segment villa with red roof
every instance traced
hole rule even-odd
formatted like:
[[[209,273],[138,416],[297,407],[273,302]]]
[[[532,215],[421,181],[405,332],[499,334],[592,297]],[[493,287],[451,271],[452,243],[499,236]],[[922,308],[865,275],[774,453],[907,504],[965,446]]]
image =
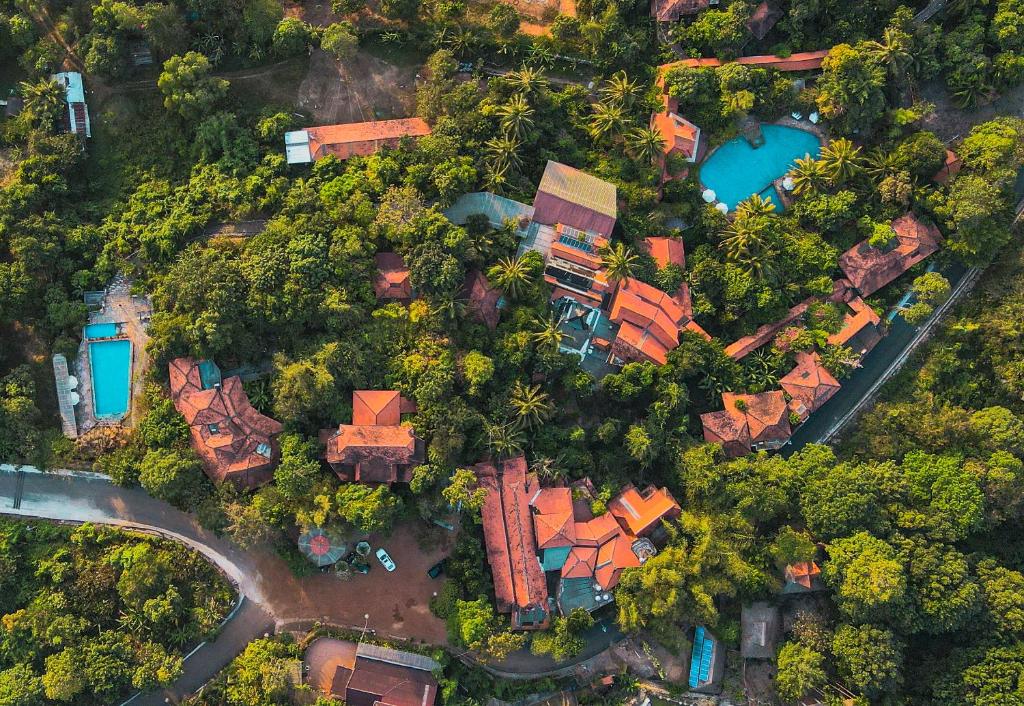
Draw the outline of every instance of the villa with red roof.
[[[685,270],[685,247],[682,239],[662,236],[648,237],[643,241],[641,246],[655,261],[658,268],[663,269],[670,265],[675,265]]]
[[[200,458],[205,472],[216,484],[228,480],[241,487],[254,488],[271,480],[274,468],[280,460],[280,449],[276,438],[283,430],[283,425],[253,409],[237,375],[222,380],[220,369],[210,360],[198,361],[192,358],[176,358],[169,363],[170,392],[173,403],[189,424],[192,446]]]
[[[490,285],[485,275],[480,270],[474,270],[467,275],[463,290],[463,295],[467,301],[467,311],[476,319],[487,326],[492,331],[496,329],[500,316],[501,292]]]
[[[818,409],[840,390],[840,385],[833,375],[823,366],[817,353],[799,352],[796,356],[796,366],[780,380],[780,386],[785,393],[790,396],[789,409],[798,416],[801,422],[806,420],[810,414]]]
[[[651,115],[650,127],[658,131],[664,140],[660,161],[663,182],[682,175],[669,173],[668,158],[673,155],[681,155],[684,160],[693,164],[702,158],[705,146],[701,139],[701,131],[699,127],[678,114],[678,100],[666,94],[663,98],[664,110]]]
[[[381,483],[410,482],[412,475],[412,469],[424,460],[424,444],[415,435],[411,426],[401,424],[401,414],[415,412],[415,404],[395,391],[358,390],[353,393],[353,411],[352,424],[339,426],[338,430],[328,429],[320,431],[320,440],[325,446],[325,459],[342,481],[365,483]]]
[[[638,361],[647,360],[663,366],[667,361],[667,353],[678,346],[680,333],[687,328],[708,337],[706,333],[692,320],[687,288],[681,287],[680,292],[674,297],[653,286],[632,278],[626,278],[620,282],[612,300],[609,318],[614,323],[619,324],[612,347],[613,356],[624,361]]]
[[[775,390],[756,394],[737,394],[726,392],[722,394],[723,410],[702,414],[701,418],[706,442],[721,444],[726,455],[730,457],[742,456],[752,451],[767,450],[776,450],[788,442],[792,432],[789,422],[789,408],[782,390]]]
[[[868,296],[890,283],[939,249],[942,238],[936,226],[920,219],[914,213],[908,213],[891,222],[893,236],[891,244],[884,248],[874,247],[865,240],[855,245],[839,257],[839,264],[846,276],[863,296]]]
[[[856,356],[861,357],[875,347],[881,340],[884,334],[880,317],[860,296],[852,295],[844,303],[848,311],[844,313],[842,328],[837,332],[828,337],[827,343],[831,345],[843,346],[851,348]]]
[[[375,254],[375,261],[377,272],[374,282],[375,295],[378,300],[394,300],[408,303],[413,297],[410,271],[401,256],[392,252],[384,252]]]
[[[384,147],[397,147],[403,137],[417,138],[431,134],[431,127],[419,117],[413,118],[328,125],[287,132],[285,136],[286,159],[288,164],[304,164],[332,155],[342,160],[355,156],[370,156]]]

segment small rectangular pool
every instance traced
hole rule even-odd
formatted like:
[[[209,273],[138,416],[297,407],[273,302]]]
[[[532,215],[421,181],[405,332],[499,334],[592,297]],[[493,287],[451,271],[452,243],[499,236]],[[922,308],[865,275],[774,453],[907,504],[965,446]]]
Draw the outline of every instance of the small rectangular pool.
[[[114,337],[118,334],[119,327],[117,323],[96,323],[92,324],[87,324],[84,329],[84,337],[87,339],[94,339]]]
[[[88,351],[92,384],[94,415],[98,418],[120,418],[126,414],[129,407],[131,366],[132,354],[130,341],[125,339],[98,342],[88,343]]]

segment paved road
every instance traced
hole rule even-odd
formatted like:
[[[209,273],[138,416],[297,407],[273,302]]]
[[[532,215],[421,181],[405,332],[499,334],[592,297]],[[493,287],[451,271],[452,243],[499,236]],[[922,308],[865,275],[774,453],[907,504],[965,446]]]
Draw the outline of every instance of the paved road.
[[[907,324],[900,315],[896,315],[887,334],[877,346],[865,356],[860,367],[847,378],[841,381],[840,391],[822,407],[814,413],[793,435],[790,442],[781,452],[786,458],[809,443],[825,443],[835,436],[847,422],[851,420],[860,406],[874,391],[876,387],[896,373],[908,357],[908,347],[914,345],[923,338],[921,329]],[[949,281],[955,292],[969,271],[963,265],[951,265],[941,272]],[[949,306],[956,302],[954,297]]]

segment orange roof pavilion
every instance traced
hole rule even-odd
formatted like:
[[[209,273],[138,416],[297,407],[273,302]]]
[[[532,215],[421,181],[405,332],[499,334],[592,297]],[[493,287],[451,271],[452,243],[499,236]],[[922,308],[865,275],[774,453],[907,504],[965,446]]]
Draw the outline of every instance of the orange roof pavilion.
[[[411,274],[402,257],[395,253],[387,252],[375,254],[375,261],[377,272],[374,282],[375,296],[380,300],[389,300],[408,301],[412,299]]]
[[[788,418],[788,407],[781,389],[768,392],[740,395],[726,392],[722,394],[724,410],[701,415],[705,441],[713,443],[720,443],[727,456],[734,457],[744,455],[752,450],[773,450],[781,447],[792,436]]]
[[[780,386],[791,398],[789,408],[803,420],[823,405],[840,390],[840,385],[833,375],[821,364],[821,360],[817,353],[800,352],[796,356],[796,366],[780,380]]]
[[[422,118],[406,118],[404,119],[348,123],[314,127],[286,133],[285,137],[286,157],[289,164],[307,163],[332,155],[342,160],[355,156],[370,156],[384,147],[396,147],[403,137],[421,137],[431,134],[431,127]]]
[[[630,484],[608,503],[609,513],[616,518],[620,525],[632,535],[637,537],[644,536],[657,527],[661,520],[674,518],[679,516],[682,509],[667,489],[650,486],[642,493]]]
[[[423,443],[416,436],[411,426],[401,426],[401,413],[415,411],[415,403],[404,398],[396,391],[358,390],[353,393],[353,424],[339,425],[338,429],[321,429],[320,438],[325,447],[325,459],[342,481],[370,483],[408,482],[411,478],[412,468],[423,460],[424,454]]]

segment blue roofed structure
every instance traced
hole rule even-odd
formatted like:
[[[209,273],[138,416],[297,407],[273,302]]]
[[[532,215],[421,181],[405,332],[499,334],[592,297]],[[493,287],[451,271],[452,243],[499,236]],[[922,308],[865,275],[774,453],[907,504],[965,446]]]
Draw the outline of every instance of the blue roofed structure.
[[[491,227],[497,229],[503,227],[506,222],[510,220],[516,223],[519,236],[525,237],[527,228],[533,217],[534,207],[488,192],[475,192],[461,195],[449,208],[444,210],[444,215],[451,221],[457,225],[464,225],[471,216],[479,214],[486,216]]]
[[[559,584],[557,601],[559,609],[563,615],[567,615],[574,609],[579,607],[591,612],[611,602],[614,598],[613,594],[602,590],[592,577],[585,578],[563,578]]]
[[[212,360],[207,359],[201,361],[198,365],[202,390],[211,389],[222,383],[222,377],[220,369]]]
[[[542,568],[545,572],[552,571],[560,571],[565,563],[572,548],[571,546],[563,546],[545,549],[543,550],[541,562]]]
[[[691,690],[706,693],[717,691],[720,685],[724,666],[724,651],[714,636],[703,626],[698,626],[695,631],[692,648],[688,684]]]

